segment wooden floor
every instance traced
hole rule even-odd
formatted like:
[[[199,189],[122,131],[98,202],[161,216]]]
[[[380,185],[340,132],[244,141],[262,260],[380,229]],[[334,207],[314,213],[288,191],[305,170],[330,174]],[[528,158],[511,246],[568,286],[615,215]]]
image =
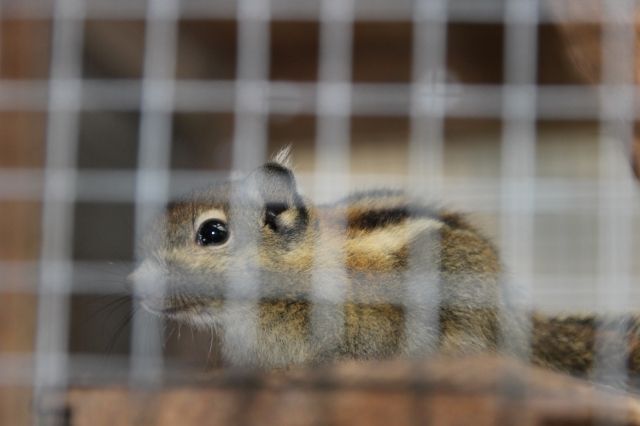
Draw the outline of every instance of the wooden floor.
[[[621,392],[595,387],[585,382],[499,358],[480,357],[454,360],[437,360],[413,364],[394,361],[382,363],[346,363],[327,368],[258,374],[242,373],[229,371],[215,374],[191,385],[167,386],[155,391],[134,390],[122,387],[72,389],[62,400],[66,405],[39,410],[43,420],[53,420],[56,416],[73,425],[262,425],[496,425],[588,425],[601,424],[640,425],[640,400]]]

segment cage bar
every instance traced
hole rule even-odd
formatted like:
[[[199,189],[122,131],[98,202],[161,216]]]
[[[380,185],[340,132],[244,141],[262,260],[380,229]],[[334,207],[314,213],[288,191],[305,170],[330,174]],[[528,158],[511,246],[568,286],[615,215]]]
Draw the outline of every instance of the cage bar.
[[[508,286],[516,285],[522,294],[521,300],[513,301],[519,309],[530,310],[534,282],[533,273],[534,203],[536,191],[536,101],[535,90],[537,75],[536,71],[537,55],[537,29],[540,5],[536,1],[522,0],[512,0],[505,3],[504,18],[506,27],[504,44],[505,52],[504,66],[505,84],[502,108],[503,119],[501,151],[500,241],[501,253],[510,269],[504,276]],[[530,339],[532,325],[525,319],[523,323],[525,338]],[[506,338],[508,352],[509,339],[514,338],[513,331],[503,327],[502,333]],[[507,276],[512,273],[516,277],[517,283],[511,283]],[[527,346],[523,355],[527,357],[529,349]]]
[[[351,138],[351,94],[353,30],[353,13],[355,4],[353,0],[327,0],[320,3],[319,19],[320,31],[318,75],[315,104],[316,127],[315,142],[315,155],[313,181],[313,194],[315,199],[331,199],[336,200],[346,195],[346,191],[350,184]],[[335,240],[335,248],[321,247],[325,239],[319,238],[314,251],[311,296],[311,336],[313,344],[321,350],[333,350],[338,346],[340,337],[344,332],[345,314],[344,309],[345,303],[354,302],[346,299],[346,285],[348,281],[345,263],[347,259],[344,247],[347,217],[339,218],[338,232],[345,232]],[[329,271],[324,265],[333,265]],[[327,275],[333,278],[327,281]]]
[[[338,200],[353,188],[408,187],[410,196],[455,209],[460,206],[485,220],[490,241],[497,241],[509,283],[524,291],[517,308],[556,313],[588,310],[619,319],[635,313],[640,272],[632,257],[640,245],[638,191],[626,165],[640,111],[640,95],[635,76],[638,1],[634,0],[592,0],[603,8],[570,8],[575,0],[415,0],[333,0],[311,1],[287,0],[3,0],[0,7],[1,22],[25,19],[52,24],[51,64],[48,76],[19,79],[0,77],[0,113],[47,113],[45,166],[0,166],[0,203],[42,203],[42,244],[38,260],[0,259],[0,276],[19,275],[26,285],[0,281],[0,294],[38,295],[36,350],[32,353],[0,352],[0,386],[33,388],[36,405],[52,390],[64,391],[71,387],[127,384],[131,388],[187,382],[202,375],[182,358],[167,356],[162,346],[168,337],[161,320],[140,311],[133,316],[129,353],[114,355],[106,364],[104,353],[76,351],[72,343],[76,311],[70,299],[114,295],[122,289],[100,282],[108,279],[103,260],[77,258],[77,206],[84,204],[133,205],[134,241],[139,241],[160,209],[171,199],[219,180],[246,175],[270,157],[270,121],[274,116],[301,117],[315,123],[314,144],[292,140],[293,153],[307,163],[295,175],[314,200]],[[602,26],[601,82],[542,82],[538,70],[544,50],[542,28],[564,23]],[[145,28],[142,76],[121,78],[93,76],[83,68],[87,24],[95,21],[139,22]],[[78,144],[83,114],[120,113],[140,110],[137,158],[131,168],[81,166]],[[314,344],[336,345],[344,330],[344,307],[349,279],[341,240],[332,251],[316,246],[310,325]],[[236,27],[232,77],[176,77],[181,32],[195,21],[225,22]],[[430,354],[438,348],[439,275],[424,275],[424,254],[410,253],[405,295],[390,302],[403,305],[409,354]],[[407,80],[394,82],[355,80],[357,25],[392,24],[411,34],[403,42],[412,43]],[[202,114],[226,116],[233,127],[229,163],[216,170],[173,164],[180,117]],[[499,27],[503,69],[500,81],[455,81],[447,72],[452,54],[450,34],[461,26]],[[221,348],[215,347],[214,329],[200,331],[211,336],[208,360],[215,349],[237,360],[260,345],[257,328],[261,277],[249,274],[240,278],[229,275],[223,321],[242,331],[223,338]],[[318,26],[318,76],[303,80],[273,80],[271,26],[284,24]],[[406,168],[388,173],[360,169],[353,119],[408,121],[408,137],[396,131],[396,155]],[[592,377],[615,386],[632,383],[627,369],[628,340],[611,344],[611,332],[626,336],[629,323],[622,320],[601,330]],[[586,164],[574,175],[548,163],[576,164],[575,154],[550,154],[544,126],[564,125],[577,121]],[[489,122],[502,121],[497,137],[475,134],[482,149],[448,134],[450,123]],[[263,384],[232,376],[223,384],[242,393],[239,419]],[[321,380],[312,386],[330,392],[346,388],[348,384]],[[326,421],[335,405],[326,397],[314,408]],[[258,257],[259,236],[248,230],[249,254]],[[237,179],[233,185],[231,216],[243,194]],[[133,271],[135,261],[119,259],[108,267]],[[464,169],[489,158],[487,169],[476,175]],[[134,283],[134,298],[148,284],[161,291],[167,283]],[[507,380],[502,392],[511,396],[523,392]],[[415,403],[414,424],[433,414],[418,411]],[[409,380],[407,385],[416,396],[425,390]],[[4,60],[7,39],[1,39],[0,60]],[[597,137],[583,129],[597,122]],[[564,247],[568,253],[560,259],[550,258]],[[326,264],[335,265],[328,283]]]
[[[83,16],[83,4],[75,0],[64,0],[57,3],[52,15],[53,29],[53,40],[50,76],[49,116],[46,135],[47,155],[44,173],[45,182],[43,194],[42,225],[43,233],[39,268],[38,309],[34,380],[33,384],[34,402],[40,404],[48,390],[66,388],[68,381],[68,356],[67,347],[69,316],[68,312],[72,262],[71,236],[74,214],[73,203],[75,183],[74,168],[77,138],[77,115],[81,97],[79,56],[82,44],[82,29],[78,20]],[[61,169],[71,169],[70,173],[63,174],[55,173]]]
[[[175,0],[152,0],[148,5],[146,19],[144,70],[142,82],[142,99],[135,200],[135,239],[139,242],[157,211],[169,200],[170,164],[172,117],[173,77],[176,63],[177,17],[180,3]],[[134,310],[131,339],[131,385],[136,386],[159,385],[162,381],[163,368],[162,341],[163,326],[160,317],[152,316],[139,310]],[[167,283],[161,279],[153,282],[134,281],[134,297],[143,294],[145,287],[154,286],[157,293],[164,294]]]
[[[448,5],[449,13],[448,22],[487,23],[501,22],[503,17],[504,0],[485,0],[481,2],[470,0],[450,0]],[[390,3],[379,0],[355,1],[354,18],[360,21],[407,21],[412,19],[413,2],[405,0]],[[146,14],[146,0],[117,0],[107,3],[97,0],[87,0],[86,5],[86,16],[90,19],[143,19]],[[204,0],[184,0],[181,9],[179,18],[211,19],[235,19],[236,2],[230,0],[219,0],[213,4]],[[317,19],[320,12],[319,2],[310,1],[304,2],[293,0],[279,0],[273,2],[271,15],[276,20],[305,21]],[[50,17],[54,8],[55,0],[4,0],[3,5],[6,16],[13,18],[46,19]],[[591,9],[586,8],[574,18],[576,22],[597,23],[602,18]],[[539,16],[539,22],[555,22],[554,15],[545,10]],[[566,9],[571,0],[554,0],[555,8],[561,11]]]
[[[413,18],[412,86],[411,90],[410,127],[408,154],[409,194],[417,199],[438,200],[443,196],[444,176],[444,122],[446,111],[447,93],[444,89],[448,75],[446,67],[447,28],[448,6],[447,1],[421,1],[415,3]],[[431,257],[422,252],[423,246],[414,243],[409,254],[409,269],[406,280],[406,293],[403,300],[405,316],[405,336],[408,354],[428,353],[436,347],[440,336],[439,312],[442,301],[440,292],[441,278],[436,266],[441,264],[439,234],[427,237],[435,255]],[[426,262],[432,266],[427,272],[423,265]]]
[[[234,103],[234,132],[232,162],[234,171],[248,172],[266,159],[267,152],[267,120],[269,112],[266,81],[269,77],[269,59],[268,52],[270,36],[269,22],[270,16],[270,1],[252,0],[243,0],[238,3],[237,11],[239,56],[236,71],[237,82]],[[228,277],[229,283],[225,289],[225,297],[226,301],[222,323],[237,330],[237,334],[225,333],[222,351],[243,363],[250,362],[252,354],[257,350],[257,330],[259,318],[260,277],[249,271],[244,278]],[[243,257],[258,258],[259,236],[250,230],[242,230],[238,224],[237,233],[249,247],[244,255],[231,268],[245,269]],[[241,216],[239,200],[243,197],[241,182],[232,184],[231,214],[230,220],[233,227],[233,217]],[[211,345],[214,337],[212,328],[211,333]],[[249,354],[246,362],[243,353]]]
[[[631,220],[634,209],[633,183],[629,171],[619,166],[625,161],[624,155],[630,155],[633,136],[633,115],[634,105],[630,93],[619,89],[618,85],[634,84],[636,37],[635,27],[638,4],[634,1],[605,1],[601,4],[603,17],[602,32],[602,83],[607,89],[601,93],[601,109],[599,142],[598,259],[598,270],[597,286],[599,309],[604,315],[623,315],[634,308],[629,299],[632,283],[628,278],[633,262],[633,224]],[[597,354],[593,376],[614,385],[628,382],[627,359],[628,344],[627,340],[628,326],[620,320],[614,328],[603,326],[596,342]],[[613,332],[625,337],[614,344],[606,335]]]

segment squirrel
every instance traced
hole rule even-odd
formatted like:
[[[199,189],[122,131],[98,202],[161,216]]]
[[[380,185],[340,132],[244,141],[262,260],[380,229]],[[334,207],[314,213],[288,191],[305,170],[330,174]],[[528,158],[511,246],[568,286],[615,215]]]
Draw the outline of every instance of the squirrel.
[[[599,335],[616,356],[622,354],[629,372],[640,372],[640,318],[634,317],[606,320],[590,316],[547,317],[522,311],[506,283],[497,248],[459,213],[427,206],[396,190],[376,190],[357,193],[331,205],[317,206],[299,193],[287,148],[244,178],[217,183],[184,199],[169,203],[164,214],[153,223],[142,243],[144,259],[130,276],[142,305],[152,313],[193,326],[216,330],[222,337],[222,355],[228,364],[267,368],[320,363],[338,359],[377,359],[393,357],[452,356],[487,352],[527,358],[533,364],[584,376],[594,372]]]

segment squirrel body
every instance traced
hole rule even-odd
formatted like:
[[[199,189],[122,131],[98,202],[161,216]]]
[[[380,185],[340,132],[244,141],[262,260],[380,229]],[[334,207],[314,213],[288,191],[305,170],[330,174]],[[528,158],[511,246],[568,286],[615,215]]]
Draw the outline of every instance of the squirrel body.
[[[224,359],[231,364],[268,368],[317,363],[344,358],[369,359],[428,356],[434,354],[455,356],[481,352],[498,352],[529,357],[532,363],[572,373],[587,374],[595,363],[595,318],[587,317],[547,318],[537,314],[529,319],[517,306],[504,283],[500,258],[493,244],[459,214],[423,205],[399,191],[380,190],[357,193],[331,205],[315,206],[300,194],[285,154],[278,156],[243,179],[219,183],[168,206],[164,215],[154,224],[143,243],[145,259],[132,276],[143,306],[152,312],[199,327],[215,329],[221,334]],[[631,316],[621,339],[628,366],[635,371],[640,369],[638,318]]]

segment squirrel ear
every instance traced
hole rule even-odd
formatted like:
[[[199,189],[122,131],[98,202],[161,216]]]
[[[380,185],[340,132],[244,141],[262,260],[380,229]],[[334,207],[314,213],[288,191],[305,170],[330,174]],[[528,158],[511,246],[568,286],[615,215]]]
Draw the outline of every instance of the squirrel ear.
[[[275,231],[291,230],[306,224],[308,214],[302,198],[298,193],[295,178],[293,172],[281,163],[275,162],[268,162],[249,175],[248,180],[251,193],[257,195],[265,210],[264,223]],[[287,211],[286,219],[282,216]]]
[[[294,205],[297,192],[295,178],[291,170],[277,163],[272,162],[268,162],[251,173],[247,178],[248,188],[252,196],[258,199],[261,203],[268,204],[274,203],[289,206]]]

